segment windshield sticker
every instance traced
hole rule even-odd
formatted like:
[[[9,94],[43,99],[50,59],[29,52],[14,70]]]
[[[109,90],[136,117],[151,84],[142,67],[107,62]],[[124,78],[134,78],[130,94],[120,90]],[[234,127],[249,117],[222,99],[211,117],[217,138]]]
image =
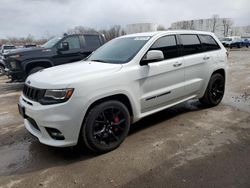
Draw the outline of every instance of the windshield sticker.
[[[135,37],[134,40],[141,40],[146,41],[150,39],[150,37]]]

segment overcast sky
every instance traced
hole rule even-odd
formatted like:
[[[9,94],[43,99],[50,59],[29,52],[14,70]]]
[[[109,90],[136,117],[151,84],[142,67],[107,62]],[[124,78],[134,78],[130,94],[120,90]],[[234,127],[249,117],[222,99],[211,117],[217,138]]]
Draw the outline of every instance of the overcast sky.
[[[221,17],[228,17],[233,18],[235,25],[239,26],[246,25],[250,25],[250,0],[163,0],[0,0],[0,38],[13,37],[24,37],[30,34],[37,38],[42,37],[46,37],[50,35],[59,35],[71,28],[81,25],[88,27],[93,27],[97,29],[106,28],[116,24],[124,25],[132,23],[147,22],[157,23],[169,28],[172,22],[191,19],[208,18],[217,13]]]

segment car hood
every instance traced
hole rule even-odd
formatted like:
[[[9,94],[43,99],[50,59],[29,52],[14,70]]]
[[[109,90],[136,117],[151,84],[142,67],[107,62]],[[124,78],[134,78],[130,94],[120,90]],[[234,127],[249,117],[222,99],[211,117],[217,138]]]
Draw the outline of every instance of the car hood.
[[[104,63],[89,61],[81,61],[77,62],[53,67],[51,68],[45,69],[38,72],[29,76],[26,80],[26,84],[30,85],[34,87],[48,89],[52,89],[63,87],[68,87],[69,85],[95,79],[99,79],[104,78],[114,72],[118,71],[122,68],[122,64],[114,64]]]
[[[15,55],[17,54],[19,54],[23,55],[21,54],[32,53],[37,52],[41,51],[41,52],[47,49],[40,47],[34,47],[32,48],[23,48],[12,50],[7,54],[5,55],[10,56]]]

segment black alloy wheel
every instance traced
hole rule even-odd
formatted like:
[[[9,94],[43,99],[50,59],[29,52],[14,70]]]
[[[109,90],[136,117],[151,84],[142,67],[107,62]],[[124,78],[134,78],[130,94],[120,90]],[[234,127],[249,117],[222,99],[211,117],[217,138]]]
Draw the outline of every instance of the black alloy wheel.
[[[206,106],[211,107],[215,106],[219,104],[223,98],[225,89],[225,79],[221,74],[217,73],[216,73],[211,76],[211,77],[204,95],[201,99],[199,99],[201,103],[205,105]]]
[[[125,105],[118,101],[108,101],[94,107],[89,113],[83,126],[83,137],[85,145],[90,149],[94,151],[102,153],[110,151],[118,147],[123,141],[127,135],[129,130],[130,124],[130,116],[128,111]]]

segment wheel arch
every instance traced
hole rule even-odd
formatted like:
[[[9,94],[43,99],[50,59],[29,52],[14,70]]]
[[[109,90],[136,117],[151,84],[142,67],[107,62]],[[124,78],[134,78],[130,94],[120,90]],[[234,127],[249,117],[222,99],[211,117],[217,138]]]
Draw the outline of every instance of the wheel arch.
[[[24,69],[27,75],[29,72],[29,71],[35,67],[39,67],[39,66],[41,67],[48,68],[53,66],[54,65],[53,62],[52,62],[49,60],[44,59],[40,59],[40,60],[29,61],[24,63]]]
[[[84,119],[85,119],[86,116],[93,107],[97,105],[102,103],[103,102],[111,100],[115,100],[120,102],[124,104],[127,108],[129,112],[131,117],[133,118],[134,114],[133,108],[131,102],[129,98],[126,94],[120,93],[116,94],[115,94],[99,98],[93,101],[88,107],[87,111],[86,111]]]
[[[224,78],[225,80],[226,78],[226,71],[225,70],[221,68],[222,69],[218,69],[213,72],[211,76],[217,73],[222,75]]]

